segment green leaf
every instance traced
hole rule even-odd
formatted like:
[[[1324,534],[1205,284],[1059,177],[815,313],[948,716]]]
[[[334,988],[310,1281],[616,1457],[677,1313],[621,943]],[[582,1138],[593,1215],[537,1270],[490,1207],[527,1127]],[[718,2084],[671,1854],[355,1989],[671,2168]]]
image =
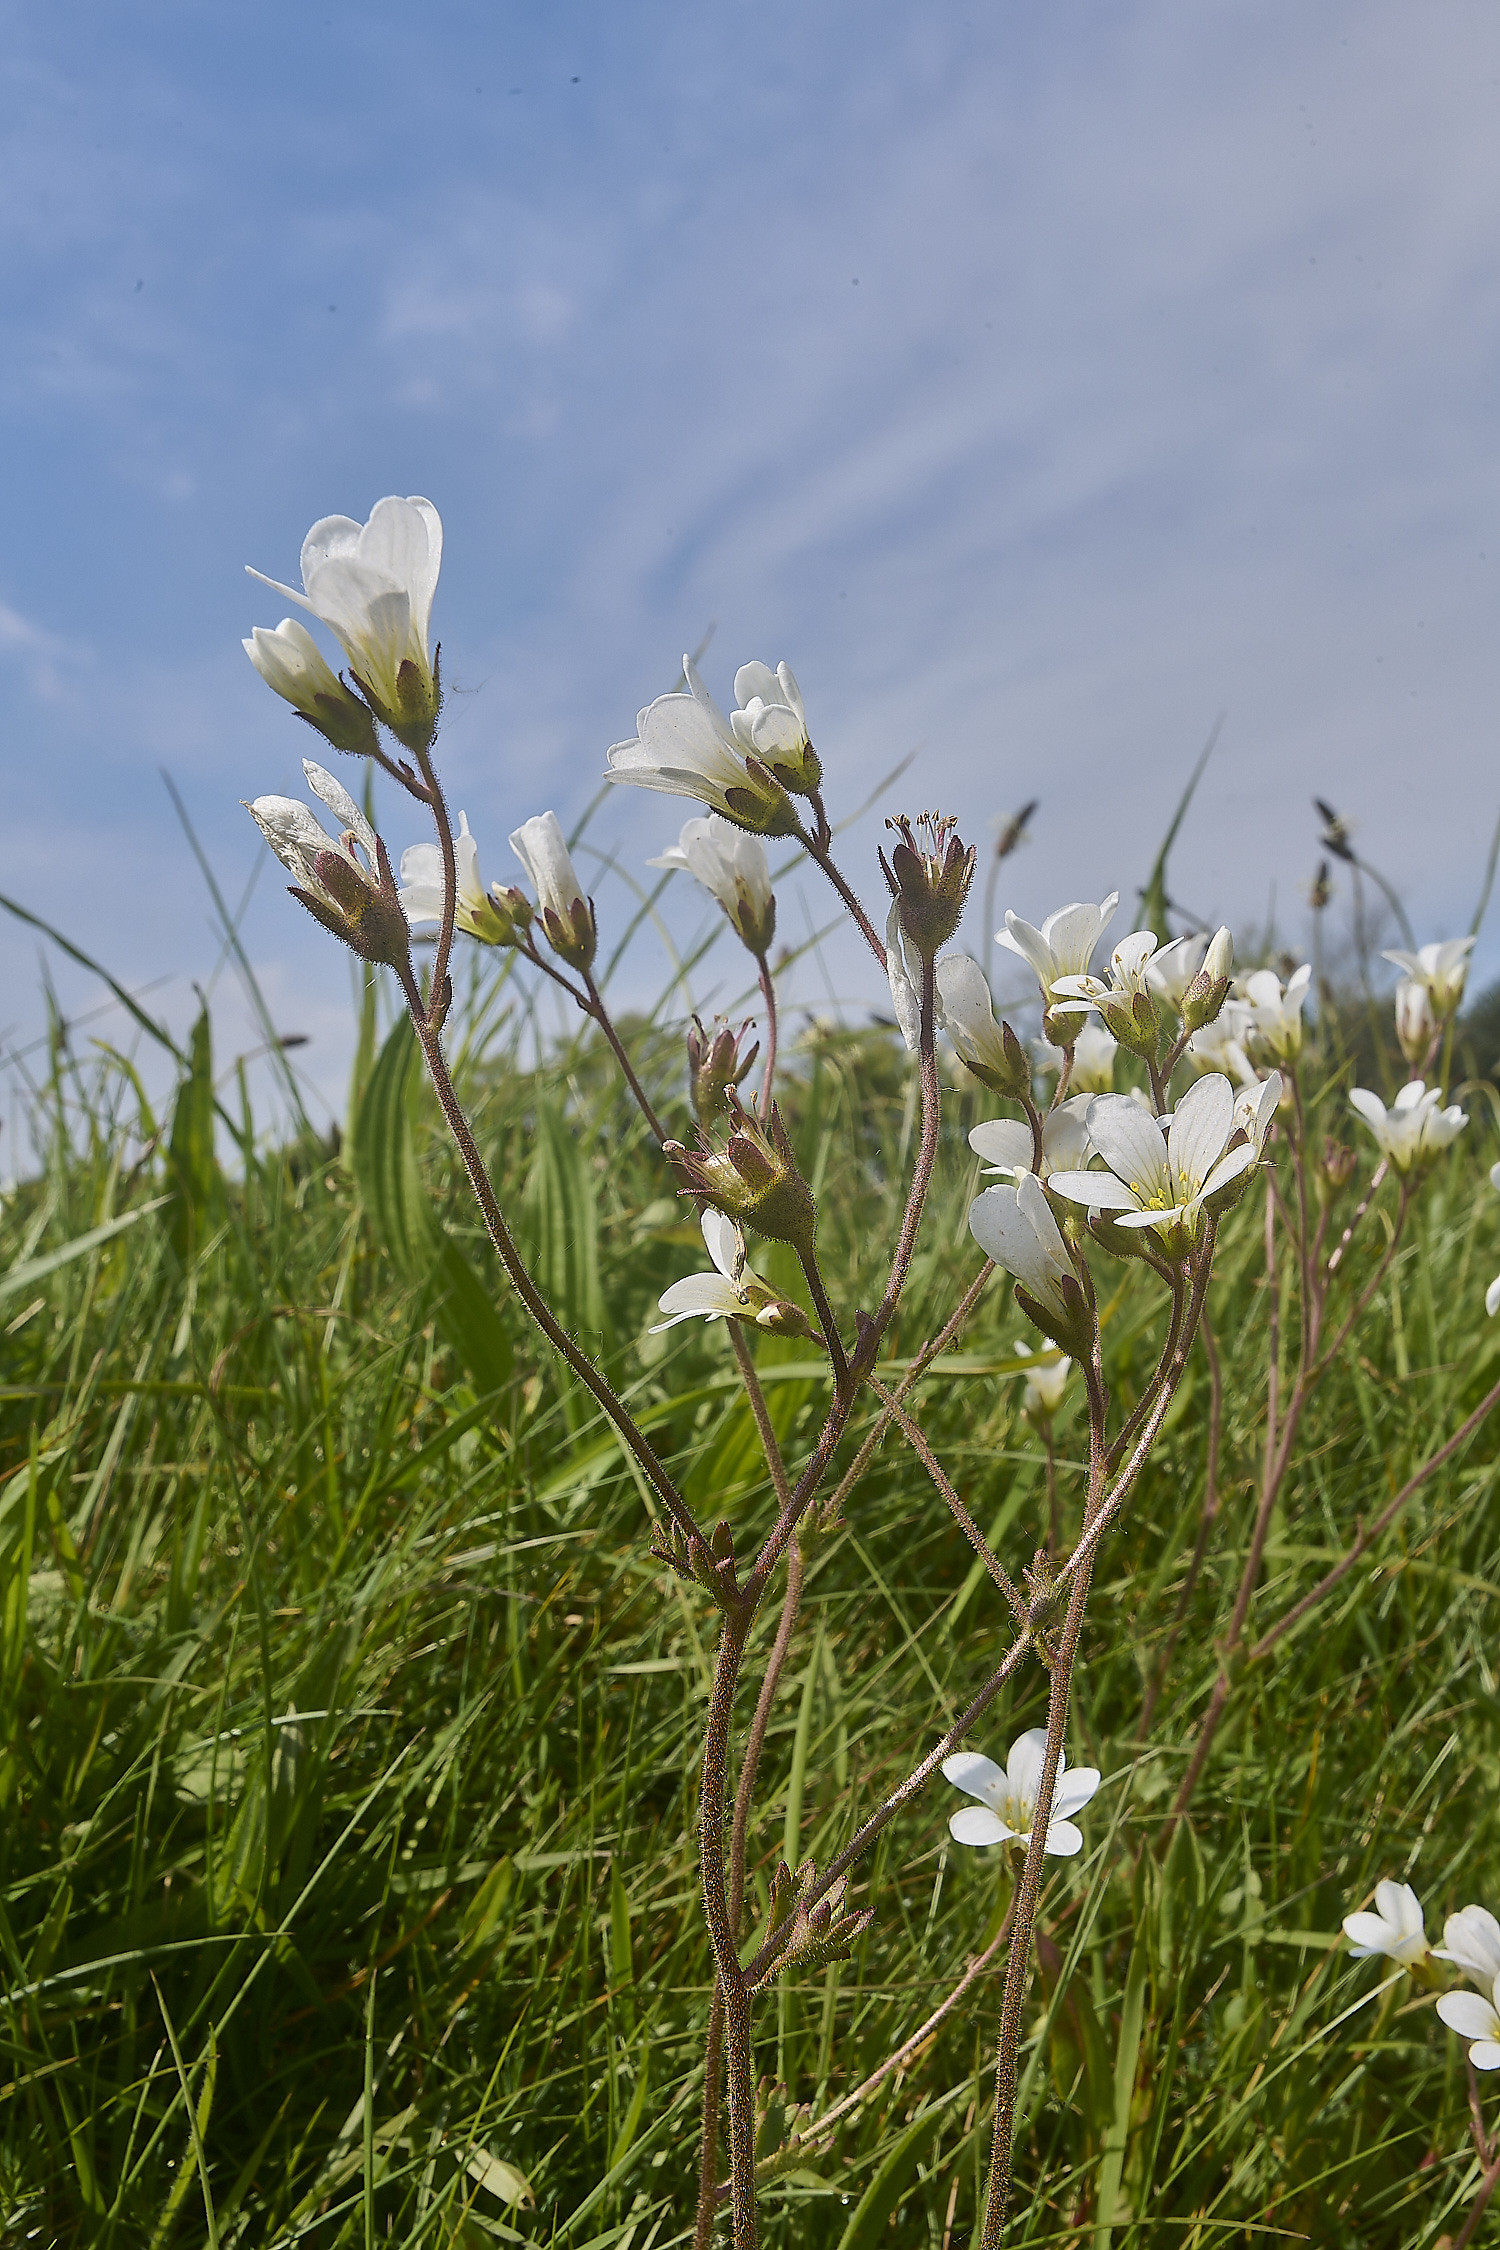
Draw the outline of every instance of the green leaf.
[[[528,1170],[523,1205],[526,1232],[532,1247],[531,1265],[539,1285],[566,1328],[588,1344],[589,1332],[602,1341],[605,1325],[598,1256],[598,1218],[593,1176],[573,1130],[557,1103],[539,1095],[535,1112],[535,1145]]]
[[[0,1275],[0,1303],[124,1232],[144,1216],[172,1200],[168,1195],[156,1198],[104,1223],[41,1257],[30,1260]]]
[[[351,1165],[359,1193],[377,1234],[403,1280],[416,1287],[432,1289],[437,1324],[481,1392],[499,1389],[509,1378],[514,1360],[510,1341],[491,1294],[456,1242],[443,1233],[424,1192],[418,1166],[412,1109],[420,1084],[420,1051],[409,1018],[401,1018],[381,1048],[356,1111],[350,1145]]]
[[[180,1265],[186,1270],[210,1230],[223,1188],[214,1145],[215,1115],[210,1017],[206,1006],[199,1014],[191,1035],[187,1073],[178,1086],[168,1149],[168,1169],[172,1184],[167,1225],[169,1239]]]

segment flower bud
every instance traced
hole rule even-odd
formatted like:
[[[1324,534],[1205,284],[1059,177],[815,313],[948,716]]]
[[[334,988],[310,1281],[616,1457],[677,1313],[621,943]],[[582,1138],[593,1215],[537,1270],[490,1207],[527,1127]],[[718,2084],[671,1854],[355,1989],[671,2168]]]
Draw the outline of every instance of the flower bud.
[[[882,850],[881,863],[898,908],[902,933],[922,959],[931,961],[958,928],[975,867],[976,853],[957,838],[955,820],[934,812],[919,815],[914,826],[927,837],[927,849],[918,844],[912,821],[902,816],[885,823],[899,838],[888,860]]]
[[[1424,1064],[1438,1031],[1428,983],[1412,978],[1403,978],[1397,985],[1394,998],[1395,1029],[1404,1057],[1411,1066],[1418,1067]]]
[[[1228,928],[1221,927],[1210,941],[1202,967],[1184,994],[1182,1012],[1184,1029],[1189,1033],[1198,1031],[1218,1018],[1229,990],[1229,976],[1233,958],[1232,940]]]
[[[1356,1168],[1357,1158],[1353,1149],[1335,1140],[1326,1140],[1323,1147],[1315,1176],[1318,1187],[1330,1200],[1348,1184]]]
[[[371,710],[329,666],[306,628],[288,617],[275,630],[259,627],[242,644],[261,677],[335,748],[350,755],[370,755],[378,753],[378,739]]]
[[[724,1019],[717,1019],[710,1034],[696,1017],[686,1039],[692,1105],[701,1127],[723,1114],[727,1094],[745,1079],[759,1052],[758,1041],[742,1056],[739,1047],[753,1026],[748,1020],[736,1034]]]
[[[537,914],[552,950],[571,967],[587,971],[597,951],[597,930],[592,902],[583,895],[556,814],[550,811],[527,820],[510,838],[511,845],[532,880],[538,899]]]
[[[1159,1043],[1160,1021],[1155,999],[1148,989],[1134,992],[1104,992],[1094,1003],[1105,1026],[1120,1046],[1149,1060],[1154,1060]]]
[[[809,1189],[800,1174],[777,1107],[773,1105],[767,1125],[746,1111],[737,1093],[729,1089],[724,1098],[732,1129],[725,1149],[714,1148],[707,1140],[694,1152],[675,1142],[663,1143],[663,1151],[677,1175],[684,1192],[696,1196],[735,1221],[746,1224],[767,1239],[785,1241],[806,1255],[812,1253],[817,1213]]]

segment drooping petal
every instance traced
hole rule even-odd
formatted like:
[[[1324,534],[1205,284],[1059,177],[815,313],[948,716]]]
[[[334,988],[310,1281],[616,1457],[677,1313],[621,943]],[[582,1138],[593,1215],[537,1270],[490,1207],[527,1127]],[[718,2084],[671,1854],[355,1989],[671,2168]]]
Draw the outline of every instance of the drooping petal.
[[[1110,1172],[1097,1170],[1056,1172],[1049,1174],[1047,1184],[1052,1191],[1091,1209],[1129,1212],[1138,1209],[1136,1191]],[[1152,1214],[1147,1216],[1147,1223],[1151,1223]]]

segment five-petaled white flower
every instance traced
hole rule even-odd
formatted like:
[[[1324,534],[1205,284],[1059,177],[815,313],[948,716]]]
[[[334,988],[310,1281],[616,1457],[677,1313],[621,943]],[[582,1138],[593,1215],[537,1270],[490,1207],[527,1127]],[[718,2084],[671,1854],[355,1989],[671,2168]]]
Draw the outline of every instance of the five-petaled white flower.
[[[1095,949],[1118,904],[1119,892],[1113,892],[1097,906],[1075,902],[1049,915],[1039,929],[1007,910],[1004,929],[995,933],[997,942],[1028,962],[1038,978],[1045,1007],[1051,1010],[1053,993],[1061,979],[1082,975],[1087,971]],[[1065,1022],[1056,1028],[1066,1031],[1070,1025]]]
[[[1397,949],[1384,952],[1383,957],[1403,970],[1406,977],[1426,987],[1435,1016],[1442,1021],[1454,1012],[1462,999],[1469,967],[1469,956],[1476,939],[1469,937],[1426,944],[1414,953]]]
[[[1500,1976],[1500,1924],[1492,1913],[1476,1905],[1471,1905],[1446,1918],[1443,1933],[1443,1948],[1435,1950],[1435,1957],[1454,1963],[1486,1992],[1492,1992],[1496,1978]]]
[[[1089,1135],[1109,1170],[1054,1173],[1048,1183],[1053,1192],[1110,1217],[1123,1227],[1156,1229],[1169,1255],[1184,1256],[1201,1235],[1207,1201],[1256,1164],[1258,1152],[1252,1139],[1237,1140],[1234,1091],[1226,1077],[1213,1073],[1197,1080],[1183,1096],[1165,1127],[1130,1095],[1096,1097],[1087,1117]],[[1266,1082],[1272,1110],[1281,1090],[1275,1072]]]
[[[1427,1088],[1422,1080],[1412,1080],[1402,1086],[1389,1110],[1371,1090],[1355,1087],[1348,1094],[1351,1105],[1372,1132],[1383,1155],[1394,1171],[1404,1178],[1429,1166],[1467,1125],[1468,1117],[1456,1104],[1441,1109],[1441,1089]]]
[[[1342,1925],[1356,1959],[1381,1954],[1410,1967],[1425,1959],[1430,1949],[1425,1936],[1422,1905],[1412,1887],[1385,1879],[1376,1884],[1376,1912],[1360,1911],[1345,1915]]]
[[[713,1274],[696,1274],[671,1285],[659,1300],[659,1309],[668,1317],[648,1331],[655,1335],[693,1316],[710,1321],[731,1317],[748,1319],[763,1327],[807,1333],[807,1320],[796,1306],[781,1299],[748,1266],[744,1237],[735,1221],[715,1209],[704,1210],[701,1223],[705,1243],[716,1270]]]
[[[607,779],[693,798],[753,833],[783,835],[793,833],[798,822],[785,786],[769,766],[745,746],[708,691],[690,658],[683,658],[688,692],[660,696],[638,714],[637,737],[609,748]]]
[[[370,709],[330,667],[309,632],[296,620],[287,618],[274,630],[258,626],[242,643],[253,664],[267,684],[336,747],[352,754],[371,754],[379,748]]]
[[[431,607],[441,564],[442,530],[437,510],[426,499],[389,496],[377,502],[367,525],[339,515],[319,520],[306,535],[301,554],[303,593],[248,567],[253,575],[316,615],[342,643],[354,679],[376,713],[407,746],[424,751],[430,742],[441,702],[437,673],[428,645]]]
[[[749,950],[759,959],[764,959],[774,936],[775,906],[765,848],[759,839],[715,812],[688,820],[680,831],[679,842],[646,864],[669,870],[686,869],[716,900]]]
[[[1479,1992],[1455,1991],[1441,1995],[1435,2006],[1441,2020],[1461,2037],[1470,2042],[1468,2059],[1476,2070],[1487,2071],[1500,2069],[1500,1992],[1500,1975],[1490,1987],[1490,1997],[1483,1997]]]
[[[1069,1357],[1056,1352],[1034,1354],[1024,1342],[1018,1340],[1014,1347],[1015,1356],[1026,1361],[1023,1411],[1032,1422],[1049,1423],[1062,1404],[1072,1363]]]
[[[1256,971],[1243,981],[1241,989],[1250,1011],[1249,1036],[1256,1049],[1278,1061],[1294,1061],[1300,1053],[1303,1041],[1303,1011],[1311,980],[1311,965],[1306,963],[1297,968],[1284,987],[1272,969]]]
[[[1071,1320],[1075,1310],[1069,1295],[1079,1287],[1060,1232],[1040,1182],[1028,1171],[1022,1171],[1015,1186],[987,1188],[969,1208],[970,1231],[986,1255],[1012,1275],[1035,1301],[1058,1319]]]
[[[968,1136],[970,1148],[985,1161],[987,1170],[1017,1179],[1022,1171],[1035,1171],[1045,1182],[1054,1170],[1081,1171],[1092,1153],[1086,1117],[1093,1097],[1085,1093],[1070,1097],[1044,1116],[1041,1162],[1037,1167],[1031,1124],[1015,1119],[988,1120],[972,1128]]]
[[[1048,1738],[1042,1728],[1027,1729],[1011,1746],[1006,1770],[978,1752],[960,1751],[943,1760],[943,1776],[979,1803],[951,1815],[949,1830],[957,1842],[976,1848],[1009,1841],[1030,1843]],[[1068,1769],[1060,1756],[1043,1850],[1051,1856],[1075,1856],[1083,1848],[1084,1836],[1070,1818],[1093,1798],[1102,1780],[1096,1769]]]
[[[456,878],[455,927],[486,944],[509,946],[519,943],[532,917],[530,904],[516,888],[508,890],[496,883],[486,890],[479,868],[478,847],[468,827],[466,814],[459,812],[460,827],[453,839]],[[442,921],[445,892],[441,849],[435,842],[406,847],[400,861],[400,901],[412,928]]]
[[[552,948],[572,965],[586,969],[595,955],[597,936],[593,910],[576,875],[561,826],[554,812],[550,811],[528,820],[508,838],[536,892],[539,917]]]

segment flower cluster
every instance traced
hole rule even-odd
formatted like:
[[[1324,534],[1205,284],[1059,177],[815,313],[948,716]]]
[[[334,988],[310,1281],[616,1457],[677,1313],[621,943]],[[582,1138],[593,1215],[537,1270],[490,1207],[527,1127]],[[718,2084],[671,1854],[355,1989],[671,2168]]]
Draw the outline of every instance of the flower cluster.
[[[1357,1911],[1345,1916],[1342,1924],[1355,1959],[1383,1955],[1414,1973],[1427,1972],[1430,1962],[1449,1962],[1461,1970],[1479,1990],[1449,1989],[1438,1997],[1435,2010],[1442,2021],[1467,2043],[1470,2064],[1478,2071],[1500,2070],[1500,1924],[1489,1910],[1473,1904],[1446,1918],[1441,1949],[1428,1945],[1422,1904],[1411,1886],[1386,1879],[1376,1885],[1374,1912]]]

